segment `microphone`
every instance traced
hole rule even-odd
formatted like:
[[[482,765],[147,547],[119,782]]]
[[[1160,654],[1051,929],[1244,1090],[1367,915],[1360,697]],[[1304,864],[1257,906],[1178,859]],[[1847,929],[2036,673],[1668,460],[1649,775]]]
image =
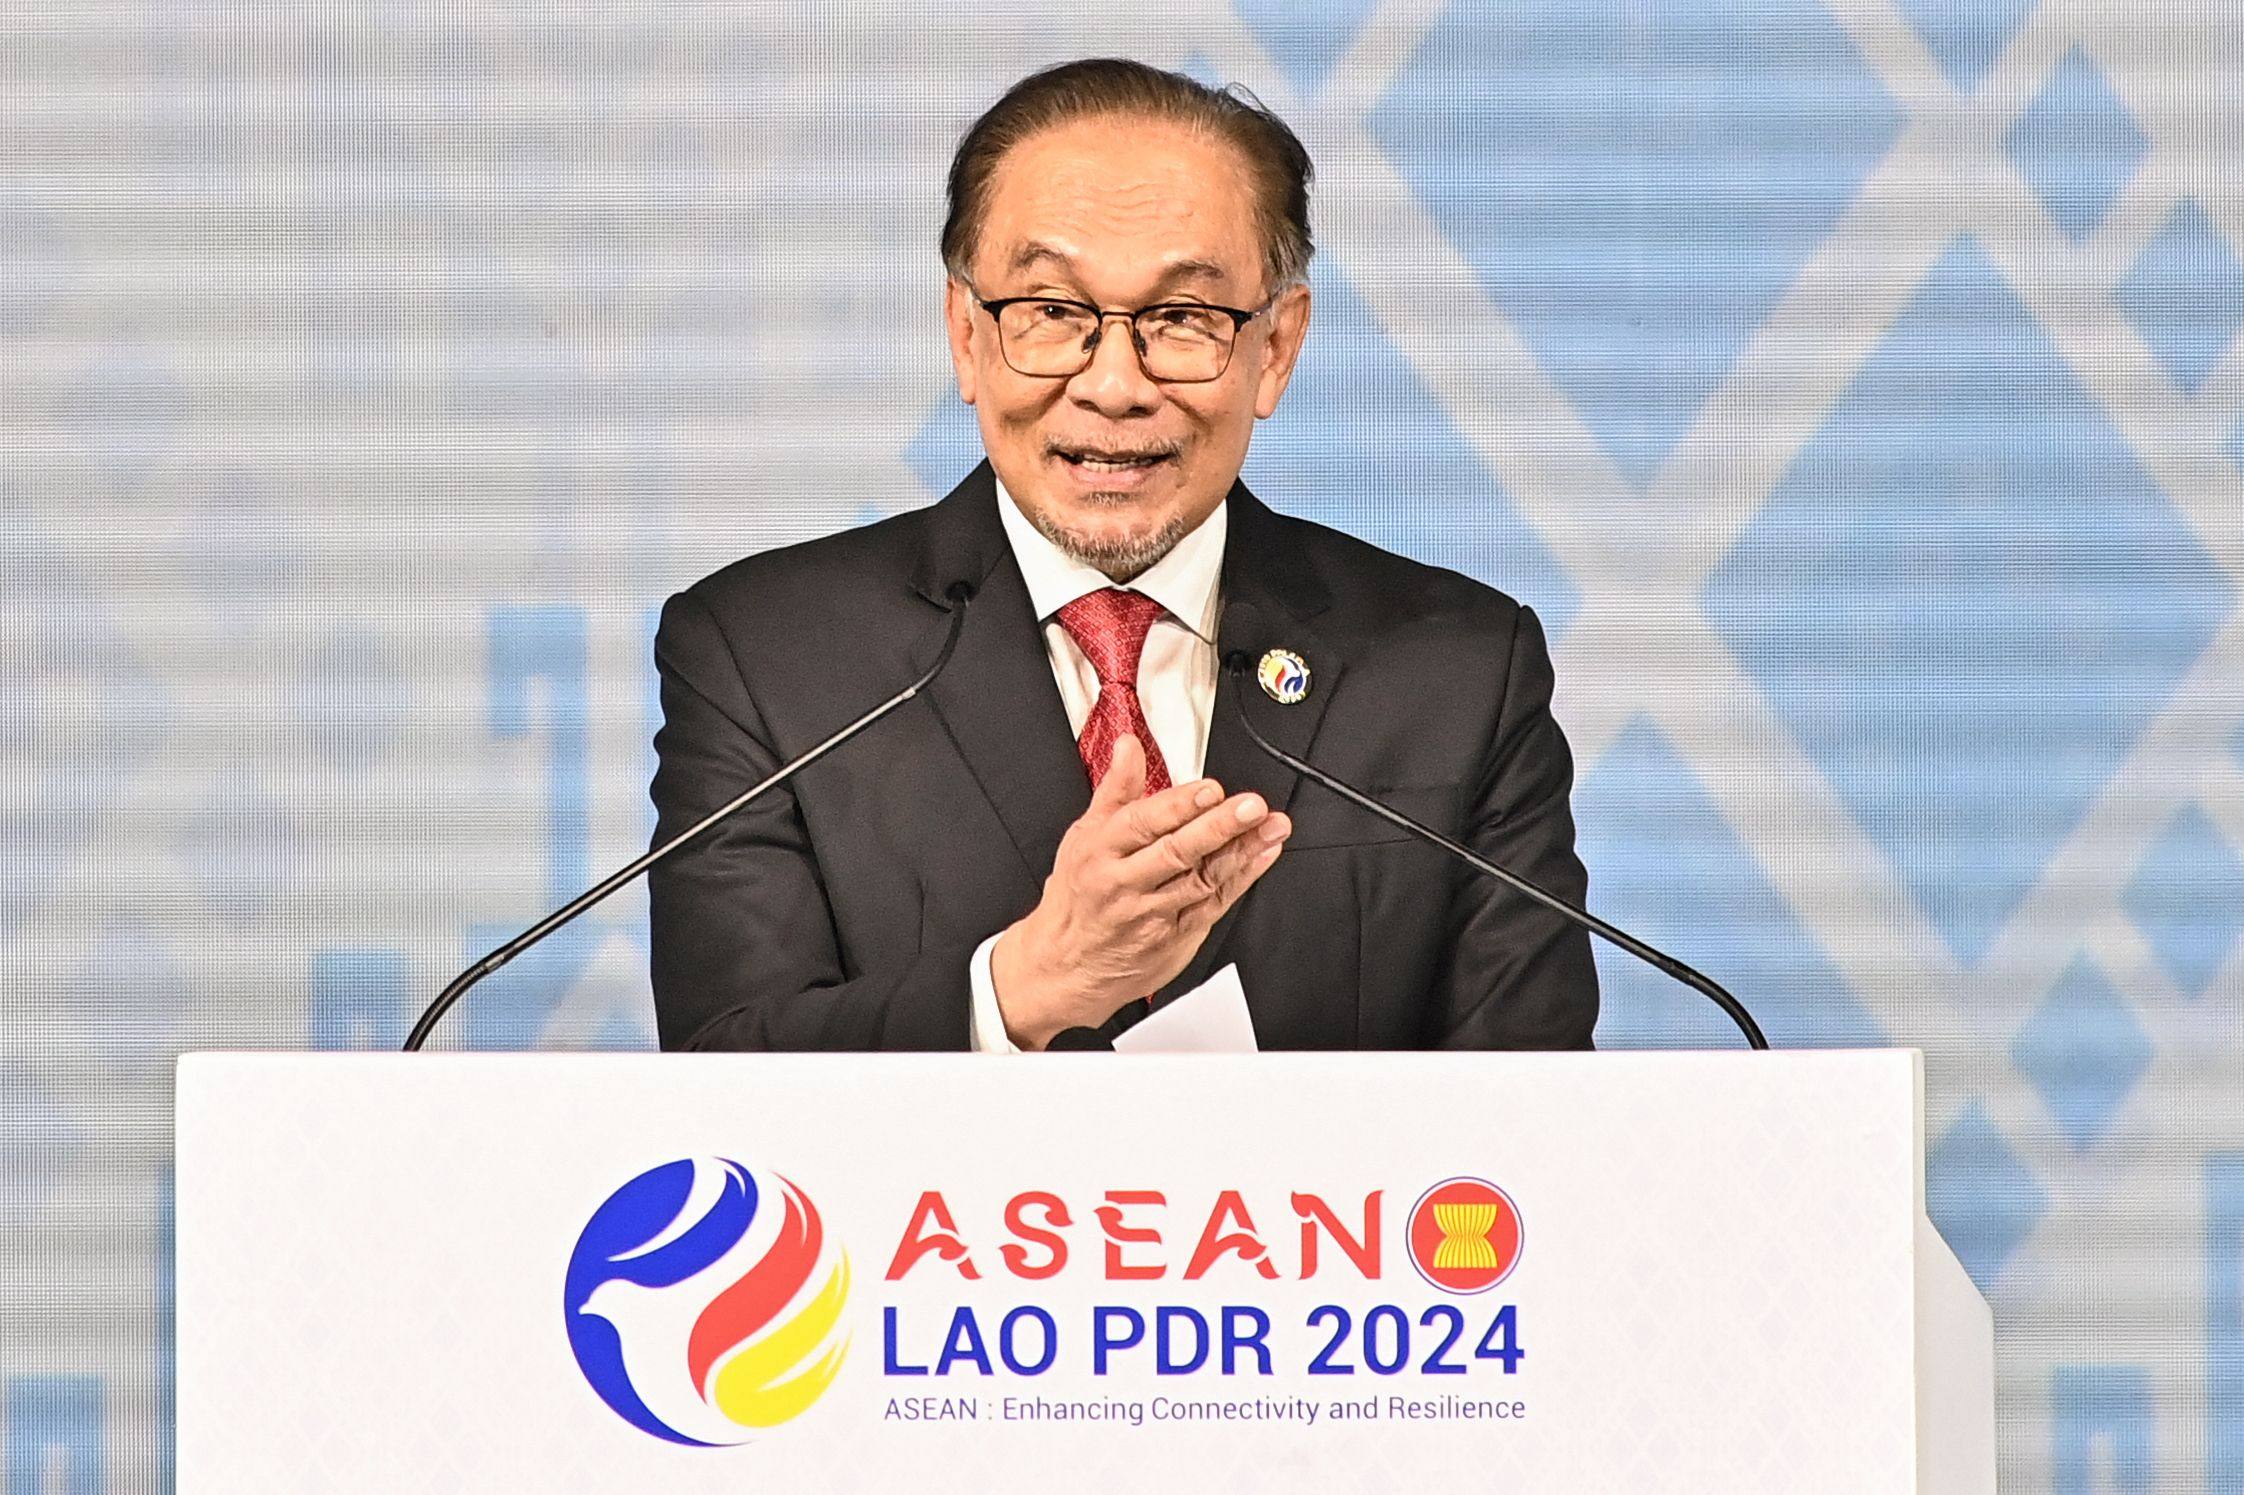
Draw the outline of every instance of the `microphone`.
[[[1097,1029],[1088,1027],[1073,1027],[1059,1031],[1045,1044],[1045,1052],[1111,1052],[1115,1050],[1114,1042]]]
[[[1244,679],[1252,664],[1249,650],[1233,649],[1224,660],[1237,718],[1254,744],[1268,756],[1368,812],[1440,848],[1477,871],[1494,878],[1555,913],[1711,999],[1738,1026],[1753,1050],[1766,1050],[1770,1045],[1755,1019],[1735,996],[1699,971],[1433,829],[1418,822],[1267,740],[1254,726],[1246,708]],[[1243,638],[1257,634],[1256,611],[1248,604],[1235,602],[1226,608],[1218,637]]]
[[[952,582],[944,593],[951,606],[949,627],[937,657],[926,671],[891,697],[809,749],[669,841],[633,861],[463,970],[422,1013],[403,1045],[404,1052],[419,1051],[436,1025],[467,990],[661,861],[687,846],[752,802],[850,740],[911,699],[930,684],[948,663],[963,630],[967,609],[976,588],[969,581]]]

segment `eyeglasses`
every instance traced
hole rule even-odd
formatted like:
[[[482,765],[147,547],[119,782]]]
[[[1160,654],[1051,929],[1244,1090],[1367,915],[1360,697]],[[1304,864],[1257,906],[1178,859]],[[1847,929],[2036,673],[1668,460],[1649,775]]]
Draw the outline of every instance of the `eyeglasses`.
[[[1133,341],[1147,377],[1163,383],[1202,383],[1216,380],[1226,371],[1240,330],[1275,304],[1275,295],[1252,311],[1197,302],[1163,302],[1131,311],[1107,311],[1085,302],[1047,297],[1016,297],[985,300],[969,286],[977,305],[994,319],[1004,360],[1015,372],[1031,377],[1070,378],[1089,366],[1109,318],[1121,318],[1130,324]]]

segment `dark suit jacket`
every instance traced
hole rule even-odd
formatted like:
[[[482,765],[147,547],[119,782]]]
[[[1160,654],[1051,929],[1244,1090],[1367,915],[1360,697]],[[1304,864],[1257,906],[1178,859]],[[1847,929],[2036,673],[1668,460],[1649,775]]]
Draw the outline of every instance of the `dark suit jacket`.
[[[954,658],[930,690],[652,874],[653,981],[661,1041],[668,1049],[963,1049],[969,1044],[969,959],[978,944],[1034,907],[1065,828],[1087,807],[1089,787],[984,463],[936,506],[734,564],[669,600],[655,644],[664,713],[653,789],[660,840],[675,834],[908,682],[931,662],[946,630],[945,587],[962,578],[978,587]],[[1231,491],[1222,596],[1252,603],[1269,638],[1219,638],[1220,648],[1286,646],[1309,661],[1313,688],[1301,704],[1280,706],[1249,686],[1256,724],[1275,741],[1574,901],[1585,894],[1568,802],[1571,757],[1550,711],[1551,664],[1534,614],[1491,588],[1272,511],[1240,484]],[[1277,863],[1216,927],[1172,991],[1237,962],[1264,1048],[1586,1048],[1598,1005],[1586,935],[1262,756],[1237,724],[1226,682],[1213,715],[1204,771],[1231,791],[1253,789],[1292,814],[1296,829]]]

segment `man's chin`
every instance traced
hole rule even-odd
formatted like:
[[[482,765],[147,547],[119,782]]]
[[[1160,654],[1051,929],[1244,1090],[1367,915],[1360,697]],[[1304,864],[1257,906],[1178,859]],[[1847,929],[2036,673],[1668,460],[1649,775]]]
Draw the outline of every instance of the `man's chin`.
[[[1166,519],[1152,524],[1067,523],[1044,516],[1031,516],[1039,531],[1067,556],[1104,574],[1118,582],[1130,581],[1159,561],[1189,532],[1183,513],[1172,510]]]

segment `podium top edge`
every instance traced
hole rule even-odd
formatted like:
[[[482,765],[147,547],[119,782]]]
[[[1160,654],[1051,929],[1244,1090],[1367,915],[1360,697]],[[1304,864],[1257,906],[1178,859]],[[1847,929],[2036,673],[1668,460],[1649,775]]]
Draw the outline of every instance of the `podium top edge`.
[[[174,1063],[179,1074],[240,1067],[418,1065],[576,1068],[663,1065],[817,1065],[906,1068],[965,1064],[1022,1063],[1082,1065],[1113,1061],[1098,1053],[1020,1056],[955,1053],[837,1052],[695,1053],[447,1050],[409,1054],[393,1051],[345,1050],[213,1049],[180,1053]],[[1769,1065],[1921,1066],[1922,1050],[1913,1048],[1788,1050],[1759,1053],[1744,1050],[1516,1051],[1281,1051],[1245,1054],[1128,1054],[1114,1057],[1131,1065],[1292,1067],[1321,1069],[1373,1065],[1413,1068],[1501,1067]]]

